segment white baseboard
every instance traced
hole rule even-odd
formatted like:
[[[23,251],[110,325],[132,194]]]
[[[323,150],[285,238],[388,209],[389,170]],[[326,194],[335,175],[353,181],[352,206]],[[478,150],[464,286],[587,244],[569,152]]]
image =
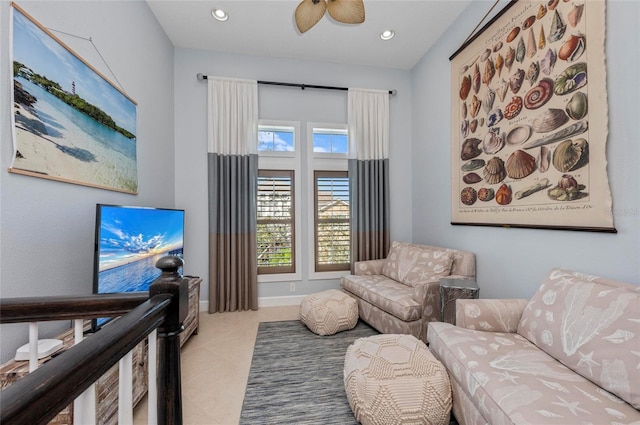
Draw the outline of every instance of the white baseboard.
[[[307,295],[300,295],[298,296],[292,296],[270,297],[262,297],[258,299],[258,304],[259,308],[265,307],[269,307],[288,306],[300,305],[303,299]],[[200,300],[199,305],[199,312],[207,312],[209,308],[209,300]]]
[[[303,299],[307,295],[299,295],[297,296],[292,296],[270,297],[262,297],[258,298],[258,304],[259,308],[262,307],[292,306],[296,305],[300,305]]]

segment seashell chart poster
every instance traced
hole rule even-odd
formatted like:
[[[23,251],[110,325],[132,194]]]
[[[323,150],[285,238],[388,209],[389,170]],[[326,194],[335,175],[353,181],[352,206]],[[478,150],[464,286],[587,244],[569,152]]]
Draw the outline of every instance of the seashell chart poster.
[[[452,224],[488,225],[615,232],[611,209],[612,203],[607,174],[606,151],[608,120],[604,42],[605,36],[605,1],[559,0],[522,1],[511,2],[468,43],[451,57],[452,89]]]

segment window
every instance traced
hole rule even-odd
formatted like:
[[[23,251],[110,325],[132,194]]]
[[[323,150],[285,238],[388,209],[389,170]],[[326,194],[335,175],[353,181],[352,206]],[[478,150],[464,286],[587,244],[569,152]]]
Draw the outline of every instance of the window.
[[[294,221],[295,213],[294,204],[294,170],[259,170],[257,204],[257,242],[258,274],[289,273],[295,273],[295,230]]]
[[[258,137],[258,150],[261,155],[268,152],[295,152],[294,133],[294,129],[290,127],[280,126],[259,126]]]
[[[316,153],[344,154],[348,154],[348,141],[347,130],[335,129],[314,128],[312,133],[313,135],[313,152]]]
[[[314,190],[315,272],[349,270],[350,266],[350,238],[349,209],[349,188],[348,173],[344,171],[314,171]]]

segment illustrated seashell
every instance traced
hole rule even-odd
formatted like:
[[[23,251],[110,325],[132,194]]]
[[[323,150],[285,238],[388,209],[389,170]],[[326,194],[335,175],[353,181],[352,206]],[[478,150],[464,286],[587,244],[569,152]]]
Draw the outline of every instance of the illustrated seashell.
[[[542,4],[540,4],[536,17],[539,20],[546,15],[547,11],[547,8]]]
[[[494,126],[500,122],[503,118],[504,117],[502,111],[498,108],[496,108],[489,113],[488,117],[488,121],[487,125],[489,128]]]
[[[580,134],[584,132],[588,129],[588,123],[586,120],[582,120],[566,127],[556,132],[542,138],[530,141],[526,143],[523,147],[526,149],[530,149],[536,147],[545,145],[556,142],[560,140]]]
[[[500,128],[491,128],[485,137],[483,141],[483,151],[487,154],[494,154],[500,151],[505,145],[504,136],[500,135]]]
[[[546,133],[554,130],[565,124],[569,119],[564,110],[551,108],[538,115],[532,122],[533,130],[539,133]]]
[[[549,179],[543,178],[534,184],[522,190],[515,193],[514,197],[518,200],[531,195],[548,187],[549,187]]]
[[[587,196],[589,194],[582,192],[586,187],[578,183],[574,177],[568,174],[564,174],[560,179],[557,185],[553,188],[547,191],[549,198],[559,201],[570,201]]]
[[[539,34],[538,39],[538,49],[541,50],[546,46],[546,39],[543,25],[541,25]]]
[[[459,94],[461,100],[466,100],[469,94],[471,87],[471,78],[469,75],[465,76],[464,76],[462,80],[460,89]]]
[[[532,16],[534,15],[530,16],[524,21],[523,20],[522,29],[524,30],[529,28],[532,26],[536,19],[536,16]]]
[[[480,58],[481,63],[482,62],[488,59],[491,53],[491,51],[490,49],[486,49],[482,54]]]
[[[503,46],[503,45],[502,41],[498,41],[494,46],[493,48],[493,52],[498,52]]]
[[[489,89],[488,90],[482,103],[482,107],[487,115],[488,114],[489,114],[494,103],[495,99],[495,93],[493,90]]]
[[[537,109],[547,103],[551,97],[553,93],[553,84],[554,82],[550,79],[547,78],[540,80],[538,84],[528,91],[524,98],[524,106],[528,109]]]
[[[490,57],[485,63],[485,68],[482,80],[483,83],[488,86],[490,83],[492,79],[495,74],[495,68],[493,60]]]
[[[484,176],[486,183],[491,184],[496,184],[502,181],[506,176],[506,172],[503,160],[498,157],[492,157],[487,163],[483,171]]]
[[[465,119],[467,115],[467,106],[465,102],[462,102],[460,106],[460,109],[461,119]]]
[[[557,170],[561,172],[566,172],[575,170],[580,168],[588,163],[589,153],[588,143],[585,139],[581,138],[574,141],[569,139],[559,144],[554,151],[552,163]]]
[[[461,124],[461,134],[463,138],[467,137],[469,133],[469,121],[467,120],[463,120],[463,121]]]
[[[534,157],[522,150],[517,150],[509,156],[506,162],[506,172],[509,177],[515,179],[521,179],[533,173],[536,169],[536,161]]]
[[[539,64],[536,60],[530,64],[530,65],[525,75],[525,79],[529,82],[529,84],[533,86],[539,75],[540,69]]]
[[[505,107],[504,112],[504,117],[510,120],[516,117],[521,111],[523,102],[521,97],[517,96],[513,96],[511,102]]]
[[[550,48],[547,52],[545,56],[541,61],[541,70],[544,74],[549,75],[550,75],[556,62],[556,58],[557,58],[556,54],[554,50]]]
[[[570,93],[586,85],[587,83],[587,64],[583,62],[568,67],[554,80],[554,93],[557,95],[562,95]]]
[[[515,50],[511,47],[509,47],[506,54],[505,55],[505,65],[509,71],[510,71],[515,59]]]
[[[476,170],[485,166],[485,161],[482,159],[473,159],[469,161],[462,165],[461,170],[467,172]]]
[[[519,33],[520,31],[520,27],[516,26],[509,32],[506,38],[506,42],[509,43],[515,39]]]
[[[570,25],[575,28],[577,26],[581,19],[583,12],[584,8],[584,4],[574,4],[573,8],[570,10],[567,16],[567,19]]]
[[[511,77],[509,83],[511,89],[514,94],[517,94],[521,87],[524,79],[525,72],[521,69],[517,69],[513,75]]]
[[[509,88],[509,84],[503,79],[502,79],[495,84],[496,92],[500,100],[500,102],[504,101],[507,92]]]
[[[473,95],[472,99],[471,100],[470,108],[469,112],[471,117],[474,118],[476,117],[480,109],[481,104],[482,102],[478,99],[476,95]]]
[[[478,93],[480,86],[480,82],[481,80],[479,68],[477,63],[476,63],[474,68],[474,72],[472,78],[472,86],[474,93]]]
[[[562,20],[558,11],[559,10],[554,10],[554,14],[548,38],[549,43],[552,43],[561,39],[563,36],[566,29],[566,24]]]
[[[470,173],[465,174],[462,179],[464,183],[469,184],[474,184],[480,182],[482,179],[478,174],[474,172],[470,172]]]
[[[491,200],[494,198],[495,194],[494,190],[491,188],[480,188],[477,193],[478,199],[481,201],[486,202]]]
[[[485,120],[482,116],[480,119],[479,117],[478,124],[481,128],[484,124]]]
[[[466,205],[472,205],[476,202],[477,198],[477,193],[475,189],[471,187],[465,187],[461,192],[461,196],[460,198],[462,203]]]
[[[483,151],[478,147],[482,141],[476,138],[468,138],[463,142],[461,150],[461,159],[465,161],[470,160],[480,155]]]
[[[547,6],[549,10],[554,10],[557,5],[558,5],[559,1],[560,0],[549,0],[547,4]]]
[[[537,50],[535,38],[532,27],[529,31],[528,39],[527,43],[526,52],[527,57],[531,58],[532,57],[536,54]]]
[[[506,138],[506,143],[512,145],[518,145],[523,143],[527,141],[530,137],[532,133],[532,128],[527,125],[521,125],[523,126],[518,126],[510,130]]]
[[[502,184],[497,191],[495,195],[496,202],[501,205],[507,205],[511,203],[512,199],[512,192],[511,187],[505,184]]]
[[[566,60],[569,62],[573,62],[579,58],[585,51],[586,45],[585,37],[581,35],[572,35],[561,47],[558,52],[558,57],[562,60]]]
[[[501,54],[498,54],[495,61],[495,68],[497,71],[499,77],[502,69],[504,65],[504,60]]]
[[[566,106],[565,109],[569,117],[575,120],[579,120],[585,117],[587,113],[588,109],[588,104],[587,95],[582,92],[576,92],[569,101]]]
[[[469,127],[470,131],[473,133],[475,133],[476,130],[478,125],[478,120],[476,119],[474,119],[470,122]]]
[[[538,170],[541,174],[547,171],[549,167],[550,163],[550,152],[546,146],[541,146],[539,152],[537,156],[536,161],[538,165]]]
[[[518,44],[516,48],[516,60],[520,63],[522,63],[524,59],[526,52],[525,44],[523,39],[524,38],[520,37]]]

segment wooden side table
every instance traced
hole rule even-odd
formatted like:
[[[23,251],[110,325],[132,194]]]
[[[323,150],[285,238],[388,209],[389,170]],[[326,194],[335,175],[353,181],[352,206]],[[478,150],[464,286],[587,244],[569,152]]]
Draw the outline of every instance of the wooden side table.
[[[456,310],[456,299],[477,299],[479,295],[479,288],[475,280],[470,279],[445,277],[439,279],[440,301],[440,311],[442,321],[448,323],[455,324]]]

